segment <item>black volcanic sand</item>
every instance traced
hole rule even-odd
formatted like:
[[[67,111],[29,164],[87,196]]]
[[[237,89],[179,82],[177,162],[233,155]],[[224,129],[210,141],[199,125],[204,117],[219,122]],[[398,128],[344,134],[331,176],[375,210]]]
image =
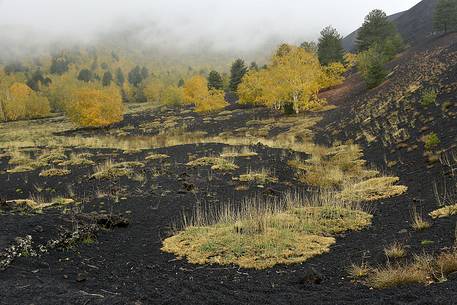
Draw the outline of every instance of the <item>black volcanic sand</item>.
[[[124,215],[131,221],[128,227],[100,231],[94,244],[82,244],[72,249],[53,250],[38,257],[20,257],[0,275],[0,304],[263,304],[437,304],[457,304],[457,275],[444,283],[426,286],[416,285],[384,290],[373,290],[347,277],[347,268],[353,263],[360,263],[363,257],[374,266],[386,263],[382,248],[395,241],[403,241],[409,246],[408,253],[436,252],[453,244],[456,217],[434,221],[431,228],[422,232],[414,232],[410,226],[410,209],[415,202],[427,213],[436,206],[431,186],[436,177],[442,177],[442,170],[437,167],[427,168],[423,156],[418,152],[412,152],[404,162],[391,169],[409,189],[407,195],[368,204],[374,215],[373,225],[361,232],[351,232],[340,235],[329,253],[312,259],[303,264],[290,266],[277,266],[268,270],[246,270],[233,266],[197,266],[160,251],[162,240],[169,236],[172,225],[181,219],[181,213],[191,211],[197,202],[209,205],[218,205],[230,201],[237,201],[246,196],[275,196],[289,189],[307,188],[295,180],[293,172],[286,164],[295,154],[259,145],[251,147],[260,155],[249,158],[236,158],[239,169],[231,173],[218,173],[203,167],[187,168],[188,155],[206,156],[221,153],[224,144],[201,144],[179,146],[127,154],[120,151],[104,149],[77,149],[76,152],[92,152],[97,163],[110,159],[117,161],[143,161],[145,156],[151,152],[168,154],[169,159],[146,162],[144,169],[145,181],[136,182],[127,178],[97,181],[89,178],[93,171],[92,166],[70,168],[72,172],[70,176],[50,178],[38,177],[39,171],[17,174],[0,174],[1,199],[27,198],[36,192],[36,186],[49,189],[44,191],[47,196],[66,195],[70,185],[76,197],[84,201],[78,208],[79,212],[97,211]],[[56,208],[37,215],[10,211],[0,214],[0,249],[7,247],[19,236],[31,235],[36,245],[55,238],[60,229],[72,227],[71,214]],[[252,183],[248,191],[234,190],[240,183],[231,179],[250,169],[270,168],[279,179],[279,183],[260,187]],[[249,110],[235,115],[229,120],[211,122],[204,130],[212,134],[243,127],[246,121],[272,115],[266,110]],[[123,123],[115,127],[136,126],[155,118],[158,114],[146,113],[138,115],[128,115]],[[367,147],[366,156],[369,161],[382,168],[384,152],[378,147]],[[304,275],[311,266],[324,276],[321,284],[303,284]],[[117,198],[96,198],[97,191],[112,193]],[[101,131],[83,130],[71,133],[90,135]],[[0,162],[0,173],[7,169],[7,157]],[[433,245],[421,246],[422,240],[433,240]],[[200,115],[190,114],[196,118],[195,126],[202,122]],[[323,135],[318,134],[317,138],[325,142]]]

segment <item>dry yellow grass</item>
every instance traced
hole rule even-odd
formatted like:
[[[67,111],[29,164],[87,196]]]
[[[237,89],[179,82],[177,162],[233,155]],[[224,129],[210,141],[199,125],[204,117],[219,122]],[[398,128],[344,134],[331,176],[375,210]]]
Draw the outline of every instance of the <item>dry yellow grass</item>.
[[[88,153],[83,153],[79,154],[71,153],[69,159],[58,163],[58,165],[63,166],[81,166],[94,165],[94,162],[88,158],[92,157],[92,154]]]
[[[39,176],[44,177],[64,176],[68,175],[72,172],[70,170],[61,168],[49,168],[51,169],[44,170],[40,172]]]
[[[355,184],[351,184],[344,187],[340,195],[341,199],[349,201],[374,201],[387,198],[398,196],[406,192],[408,188],[402,185],[394,185],[400,179],[397,177],[378,177],[376,178],[372,178]]]
[[[351,265],[348,269],[348,274],[353,278],[360,278],[368,276],[371,270],[371,269],[367,263],[363,262],[360,264],[351,264]]]
[[[383,268],[379,268],[374,271],[368,278],[368,284],[373,287],[379,289],[383,289],[395,287],[403,285],[420,283],[424,284],[431,280],[428,271],[429,270],[424,270],[414,265],[409,266],[388,266]]]
[[[257,153],[253,151],[248,147],[245,146],[240,148],[236,147],[232,147],[224,148],[222,153],[220,156],[223,158],[227,158],[246,157],[252,157],[257,155]]]
[[[453,205],[446,206],[431,212],[430,215],[433,219],[449,217],[450,216],[457,215],[457,204]]]
[[[67,205],[75,203],[76,202],[72,199],[65,198],[61,197],[58,197],[53,199],[49,202],[45,202],[45,200],[44,199],[37,196],[32,196],[31,199],[24,199],[10,200],[5,202],[8,204],[14,204],[18,206],[18,207],[25,206],[33,210],[40,210],[51,207],[56,206],[60,206]]]
[[[114,179],[125,176],[130,177],[134,176],[134,169],[144,167],[144,164],[140,162],[124,162],[116,163],[111,160],[107,160],[102,164],[95,166],[94,173],[91,177],[99,180],[104,179]]]
[[[430,228],[431,224],[426,220],[424,218],[422,214],[422,212],[417,211],[417,208],[415,207],[414,206],[411,212],[412,223],[411,225],[414,230],[419,231],[425,230],[429,228]]]
[[[182,231],[164,241],[162,250],[176,255],[181,258],[186,258],[190,262],[200,264],[235,264],[241,267],[261,269],[269,268],[277,264],[290,264],[301,263],[312,257],[329,251],[329,247],[336,242],[331,235],[351,230],[360,230],[370,225],[372,216],[354,207],[335,204],[324,198],[306,199],[296,195],[289,194],[279,201],[266,201],[255,198],[246,200],[239,205],[225,205],[221,209],[208,211],[208,207],[196,209],[192,218],[184,220],[185,226]]]
[[[441,253],[436,259],[436,263],[438,271],[444,276],[452,273],[457,271],[457,251],[455,248],[454,251]]]
[[[42,167],[49,165],[57,164],[63,162],[67,158],[63,149],[45,150],[41,151],[39,155],[34,158],[29,154],[17,149],[13,149],[9,151],[10,158],[9,165],[15,166],[7,170],[7,172],[12,173],[19,173],[31,171],[36,170]]]
[[[232,161],[224,158],[216,157],[203,157],[189,162],[185,165],[192,167],[206,166],[210,166],[212,170],[221,171],[232,171],[238,169],[238,166]]]
[[[403,285],[416,283],[425,284],[442,281],[445,281],[448,275],[457,271],[457,248],[454,248],[450,251],[443,252],[436,256],[433,256],[425,254],[415,256],[413,261],[403,265],[397,264],[371,270],[367,282],[367,284],[375,288],[381,289],[390,288]]]
[[[406,256],[406,251],[405,246],[397,242],[395,242],[384,249],[384,252],[387,257],[392,259],[392,258],[396,259],[397,258],[401,258]]]
[[[254,171],[250,170],[245,174],[241,175],[238,179],[239,181],[244,182],[255,182],[264,184],[267,183],[274,183],[278,182],[278,179],[272,175],[270,171],[266,169],[262,169],[258,171]]]
[[[149,155],[145,157],[145,160],[151,161],[154,160],[161,160],[169,158],[169,156],[165,154],[160,154],[153,153],[149,154]]]

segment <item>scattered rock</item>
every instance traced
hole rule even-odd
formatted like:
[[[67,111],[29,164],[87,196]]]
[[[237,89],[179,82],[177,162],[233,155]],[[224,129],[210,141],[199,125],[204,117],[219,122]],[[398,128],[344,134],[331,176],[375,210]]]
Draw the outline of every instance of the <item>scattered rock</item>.
[[[76,279],[77,282],[82,282],[86,281],[87,277],[87,273],[83,273],[85,272],[81,273],[78,273]]]
[[[403,229],[397,232],[399,234],[407,234],[408,232],[408,230],[407,229]]]
[[[183,185],[184,189],[189,192],[194,190],[195,189],[195,185],[194,185],[190,183],[184,182]]]
[[[277,196],[281,195],[281,192],[272,188],[267,188],[263,191],[263,195],[264,194],[268,196]]]
[[[40,233],[44,232],[44,230],[42,226],[38,225],[36,227],[35,225],[34,231]]]
[[[304,285],[311,284],[321,284],[321,283],[323,280],[323,275],[317,271],[314,267],[308,267],[303,271],[303,275],[300,281],[301,284],[306,284]]]
[[[457,280],[457,272],[454,272],[450,274],[447,276],[447,278],[449,281],[453,281]]]

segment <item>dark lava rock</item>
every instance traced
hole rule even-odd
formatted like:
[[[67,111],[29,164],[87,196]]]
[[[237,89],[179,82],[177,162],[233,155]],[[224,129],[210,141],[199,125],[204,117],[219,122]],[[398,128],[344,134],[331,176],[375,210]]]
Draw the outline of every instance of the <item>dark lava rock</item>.
[[[263,193],[268,196],[278,196],[282,193],[281,192],[272,188],[268,188],[264,190]]]
[[[195,189],[195,186],[194,185],[190,183],[184,182],[183,185],[184,189],[189,192]]]
[[[323,275],[314,268],[312,267],[307,267],[303,272],[302,278],[300,279],[300,283],[303,284],[321,284],[323,280]]]
[[[86,281],[87,277],[87,273],[78,273],[76,279],[77,282],[82,282]]]
[[[42,226],[38,225],[36,227],[35,225],[34,231],[40,233],[44,232],[44,230]]]

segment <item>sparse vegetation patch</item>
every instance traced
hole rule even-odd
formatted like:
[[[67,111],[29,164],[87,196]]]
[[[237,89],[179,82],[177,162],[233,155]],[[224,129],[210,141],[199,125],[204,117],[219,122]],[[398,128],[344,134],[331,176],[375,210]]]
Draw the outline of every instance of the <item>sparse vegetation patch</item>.
[[[39,176],[44,177],[63,176],[69,175],[71,172],[70,170],[61,168],[53,168],[45,170],[44,170],[40,172]]]
[[[104,179],[114,179],[125,176],[129,177],[133,176],[135,168],[140,168],[144,167],[144,164],[140,162],[126,162],[116,163],[111,160],[109,160],[104,163],[95,167],[94,173],[91,177],[99,180]]]
[[[445,206],[443,207],[438,209],[431,212],[430,215],[431,217],[435,219],[439,218],[443,218],[455,215],[457,215],[457,204],[453,205]]]
[[[198,159],[191,161],[187,163],[187,166],[195,167],[204,166],[210,166],[212,170],[223,171],[232,171],[238,169],[238,167],[234,162],[224,158],[218,157],[203,157]]]
[[[239,181],[244,182],[255,182],[264,184],[267,183],[274,183],[278,181],[278,179],[271,174],[267,169],[263,169],[259,171],[248,171],[248,173],[239,176]]]
[[[371,224],[371,215],[353,207],[327,203],[317,199],[311,200],[289,195],[280,202],[268,202],[251,199],[246,200],[238,207],[233,205],[218,211],[197,210],[191,221],[184,221],[188,224],[182,231],[164,241],[162,250],[187,259],[190,263],[203,264],[235,264],[245,268],[251,268],[262,269],[271,267],[277,264],[290,264],[301,263],[312,257],[329,251],[329,247],[336,242],[331,235],[351,230],[359,230]]]
[[[340,194],[340,198],[344,200],[353,201],[374,201],[387,198],[398,196],[406,192],[408,188],[402,185],[394,185],[400,179],[397,177],[376,177],[378,178],[373,178],[345,187]]]

